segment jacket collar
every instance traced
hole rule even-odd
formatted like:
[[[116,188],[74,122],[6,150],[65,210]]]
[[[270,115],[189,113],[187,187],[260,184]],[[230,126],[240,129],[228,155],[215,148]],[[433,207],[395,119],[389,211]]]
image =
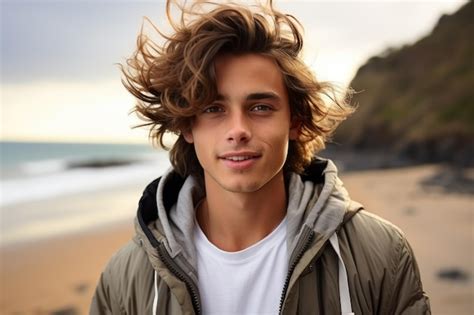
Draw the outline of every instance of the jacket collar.
[[[332,233],[342,221],[347,202],[349,199],[346,190],[342,187],[342,183],[337,177],[337,169],[331,160],[316,158],[305,170],[302,175],[291,174],[289,182],[289,210],[297,208],[297,217],[294,221],[298,221],[301,228],[302,217],[306,217],[304,223],[313,229],[317,226],[318,233]],[[161,177],[153,181],[146,187],[140,200],[137,215],[137,226],[155,248],[158,244],[156,233],[166,238],[170,233],[169,229],[172,222],[166,222],[165,226],[160,224],[163,219],[168,220],[167,216],[176,208],[180,194],[183,194],[183,187],[198,186],[197,179],[183,178],[171,169]],[[316,224],[328,199],[332,200],[329,207],[334,211],[325,211],[322,221]],[[289,238],[297,239],[297,226],[293,226],[292,230],[294,234]],[[201,199],[204,192],[193,193],[195,199]],[[318,184],[322,188],[316,196],[315,188]],[[305,199],[305,209],[301,209],[301,200]],[[158,220],[158,224],[151,225]],[[173,250],[169,248],[174,257]],[[151,229],[156,229],[153,234]]]

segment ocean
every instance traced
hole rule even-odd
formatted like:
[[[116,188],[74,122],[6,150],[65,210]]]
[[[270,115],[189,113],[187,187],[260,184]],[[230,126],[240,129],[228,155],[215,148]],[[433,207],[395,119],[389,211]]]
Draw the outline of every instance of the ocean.
[[[92,193],[100,198],[100,191],[105,196],[108,192],[133,185],[144,188],[144,185],[162,174],[170,165],[167,151],[155,148],[150,145],[78,143],[0,142],[0,222],[1,232],[0,245],[17,241],[25,241],[46,236],[53,236],[68,231],[81,229],[86,226],[98,225],[122,218],[129,214],[119,214],[113,211],[89,211],[75,204],[66,207],[54,205],[54,200],[65,197],[72,198],[79,193]],[[120,200],[120,196],[112,196],[108,198]],[[44,208],[47,200],[51,206]],[[136,195],[137,202],[140,196]]]

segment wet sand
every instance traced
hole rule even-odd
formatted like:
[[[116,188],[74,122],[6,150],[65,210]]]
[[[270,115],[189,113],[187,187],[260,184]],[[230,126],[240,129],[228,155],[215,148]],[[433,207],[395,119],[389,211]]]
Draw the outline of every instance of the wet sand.
[[[441,188],[425,188],[420,185],[421,181],[435,174],[438,170],[438,166],[421,166],[389,170],[360,171],[343,174],[342,179],[354,199],[364,203],[368,210],[385,218],[402,228],[414,249],[420,268],[425,289],[431,299],[433,314],[474,314],[474,288],[473,284],[474,266],[473,248],[474,240],[473,224],[474,204],[474,196],[470,194],[447,193]],[[62,310],[62,314],[87,314],[91,298],[101,271],[112,254],[132,237],[133,221],[129,221],[108,226],[53,238],[1,248],[0,289],[0,314],[51,314]],[[111,205],[118,207],[130,207],[132,214],[139,197],[130,195],[129,201],[118,204],[111,200]],[[441,278],[437,274],[446,269],[451,277]],[[463,272],[467,279],[462,279]]]

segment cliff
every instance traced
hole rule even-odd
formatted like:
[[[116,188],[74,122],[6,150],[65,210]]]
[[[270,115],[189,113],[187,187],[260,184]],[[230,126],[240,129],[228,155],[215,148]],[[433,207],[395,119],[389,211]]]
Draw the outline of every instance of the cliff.
[[[340,143],[342,147],[351,149],[389,152],[395,156],[407,157],[420,162],[449,162],[463,166],[474,165],[474,8],[474,2],[470,1],[452,15],[443,15],[430,34],[413,44],[395,49],[388,49],[380,55],[370,58],[357,72],[350,85],[356,92],[352,102],[358,106],[357,112],[341,125],[335,135],[335,142]]]

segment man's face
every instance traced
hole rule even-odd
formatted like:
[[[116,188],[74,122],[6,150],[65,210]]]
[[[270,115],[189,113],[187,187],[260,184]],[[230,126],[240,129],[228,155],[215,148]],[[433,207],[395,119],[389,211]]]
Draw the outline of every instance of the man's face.
[[[297,129],[291,126],[290,111],[288,97],[281,72],[273,59],[257,54],[233,55],[227,54],[216,57],[215,64],[218,98],[197,115],[190,132],[184,134],[186,141],[194,144],[198,159],[204,171],[206,186],[210,181],[227,191],[245,193],[257,191],[277,177],[282,175],[282,169],[286,160],[289,140],[297,137]]]

